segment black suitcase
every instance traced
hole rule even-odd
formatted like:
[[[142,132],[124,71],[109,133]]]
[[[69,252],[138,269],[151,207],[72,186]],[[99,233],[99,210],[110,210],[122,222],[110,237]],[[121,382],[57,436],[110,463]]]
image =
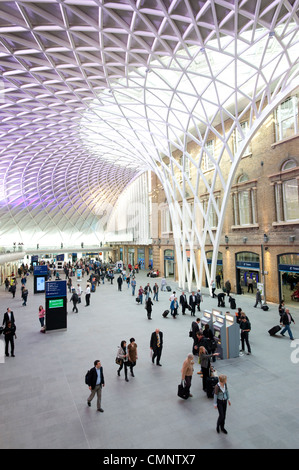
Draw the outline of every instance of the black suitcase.
[[[170,286],[166,286],[167,291],[170,292],[171,291],[171,287]]]
[[[230,298],[230,308],[232,309],[236,309],[236,302],[234,298]]]
[[[209,398],[213,398],[214,396],[214,389],[216,385],[218,382],[218,377],[208,377],[206,381],[206,389],[207,397]]]
[[[165,310],[162,315],[165,319],[169,313],[169,310]]]
[[[269,309],[268,305],[262,305],[262,307],[261,307],[264,311],[268,311]]]
[[[272,336],[273,336],[282,329],[281,328],[278,324],[277,326],[275,326],[268,331],[268,333]]]
[[[140,298],[138,296],[136,299],[137,304],[138,303],[140,303]]]

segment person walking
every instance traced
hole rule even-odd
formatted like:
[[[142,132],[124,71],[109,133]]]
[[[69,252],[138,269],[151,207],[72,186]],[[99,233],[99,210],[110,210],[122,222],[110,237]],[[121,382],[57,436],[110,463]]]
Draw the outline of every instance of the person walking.
[[[216,284],[214,280],[211,280],[211,286],[212,298],[215,298],[216,296],[215,292],[216,288]]]
[[[88,378],[88,385],[91,392],[87,399],[87,403],[90,408],[91,402],[96,393],[97,395],[97,411],[104,412],[101,406],[102,391],[102,387],[104,387],[105,383],[103,369],[102,365],[100,360],[94,360],[94,367],[89,371]]]
[[[227,296],[229,296],[231,291],[231,284],[229,280],[228,279],[225,283],[225,287]]]
[[[155,283],[153,287],[153,294],[154,292],[153,300],[158,301],[158,299],[159,287],[157,283]]]
[[[45,332],[45,310],[41,304],[39,307],[38,316],[39,314],[39,319],[41,327],[41,332]]]
[[[290,326],[292,321],[295,325],[295,322],[291,314],[290,313],[289,309],[285,309],[285,312],[282,314],[280,323],[284,325],[284,327],[282,331],[279,333],[283,336],[285,335],[283,334],[287,331],[291,340],[295,340],[294,339]]]
[[[177,297],[173,297],[175,298],[171,301],[170,308],[171,314],[175,320],[176,316],[177,314],[178,316],[178,309],[179,305],[177,299]]]
[[[192,353],[189,353],[183,364],[181,372],[181,378],[185,383],[186,396],[192,397],[193,396],[190,392],[192,377],[194,369],[194,357]]]
[[[129,344],[127,349],[128,351],[128,355],[130,372],[132,377],[135,377],[133,370],[133,369],[136,365],[136,364],[138,357],[137,349],[137,345],[135,341],[135,338],[131,337],[133,338],[130,338],[130,344]]]
[[[165,277],[163,277],[161,281],[161,291],[162,291],[166,290],[164,288],[166,287],[167,283]]]
[[[187,298],[184,291],[183,291],[181,295],[180,296],[179,302],[182,308],[182,315],[185,315],[185,311],[188,305]]]
[[[152,319],[151,316],[153,303],[150,296],[149,298],[148,296],[148,298],[145,303],[145,308],[147,312],[147,316],[150,321]]]
[[[21,305],[26,306],[27,302],[28,294],[28,290],[24,284],[21,289],[22,290],[21,294],[22,300],[23,298],[23,304]]]
[[[123,340],[118,348],[117,357],[119,359],[122,361],[118,370],[117,371],[118,376],[120,376],[120,373],[123,368],[124,368],[125,377],[125,381],[128,382],[129,380],[127,376],[128,361],[128,357],[127,344],[125,340]]]
[[[87,284],[85,292],[85,297],[86,305],[84,306],[89,306],[90,304],[90,294],[91,296],[90,290],[90,286],[91,285]]]
[[[199,288],[196,294],[196,300],[197,310],[200,311],[200,305],[203,300],[202,294],[201,293]]]
[[[10,344],[11,352],[11,356],[15,358],[14,351],[14,338],[18,338],[16,336],[16,325],[10,321],[8,321],[8,322],[4,328],[3,332],[5,341],[5,355],[9,357],[9,346]]]
[[[262,302],[261,293],[259,289],[257,289],[256,294],[256,301],[254,307],[256,308],[259,303],[260,303],[260,304],[262,308]]]
[[[284,300],[281,300],[281,301],[278,308],[280,319],[281,322],[282,317],[285,312],[285,305]]]
[[[136,285],[136,281],[135,277],[132,277],[131,283],[132,291],[132,296],[136,295],[135,294]]]
[[[144,291],[142,286],[141,285],[138,291],[138,296],[140,301],[140,305],[142,305],[143,297],[143,295]]]
[[[156,365],[159,366],[163,366],[160,363],[161,356],[163,347],[163,332],[161,332],[158,328],[152,333],[150,341],[150,348],[153,353],[152,356],[152,361],[153,365],[156,357]]]
[[[189,304],[191,308],[191,316],[195,316],[196,301],[196,297],[193,291],[192,293],[189,297]]]
[[[225,424],[227,404],[231,405],[229,398],[229,394],[227,384],[227,376],[223,374],[219,375],[219,380],[214,389],[214,405],[215,409],[218,409],[219,416],[218,417],[216,429],[219,434],[220,428],[223,433],[227,434],[227,430],[224,428]]]
[[[71,299],[70,297],[70,301],[74,302],[73,303],[73,307],[72,311],[78,313],[77,303],[79,302],[79,297],[76,291],[74,290],[76,289],[73,289]]]
[[[118,279],[117,277],[118,291],[122,291],[122,288],[123,280],[121,275],[119,275]]]
[[[247,349],[247,354],[250,355],[251,353],[251,349],[249,341],[249,333],[251,330],[251,325],[249,320],[243,312],[242,311],[240,324],[241,336],[241,341],[242,347],[241,352],[244,352],[245,347],[245,343],[246,343]]]
[[[10,308],[7,308],[7,311],[4,313],[2,325],[6,325],[5,326],[10,322],[12,323],[12,326],[15,322],[15,320],[13,312]]]

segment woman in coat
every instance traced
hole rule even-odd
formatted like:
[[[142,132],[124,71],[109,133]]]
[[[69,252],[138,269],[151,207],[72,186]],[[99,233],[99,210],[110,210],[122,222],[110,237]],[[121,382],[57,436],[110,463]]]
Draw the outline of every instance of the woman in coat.
[[[137,349],[137,345],[134,338],[131,338],[130,340],[130,344],[129,344],[127,349],[128,351],[128,356],[129,362],[128,364],[130,368],[131,376],[134,377],[134,375],[133,368],[135,367],[137,359],[138,359]]]
[[[147,316],[150,321],[152,319],[151,316],[153,303],[150,297],[146,300],[146,305],[145,307],[147,311]]]
[[[210,375],[210,359],[214,356],[216,356],[220,354],[218,353],[209,354],[204,346],[200,346],[199,351],[199,355],[201,367],[203,384],[203,390],[206,391],[206,387],[207,379]]]
[[[127,377],[128,359],[127,343],[124,339],[121,343],[121,344],[118,349],[117,356],[118,359],[122,359],[120,360],[122,361],[118,370],[117,371],[118,376],[120,376],[120,372],[123,368],[124,366],[125,379],[127,382],[129,381]]]
[[[172,313],[173,318],[176,318],[176,316],[178,313],[178,309],[179,305],[176,297],[171,301],[170,308],[170,309]]]

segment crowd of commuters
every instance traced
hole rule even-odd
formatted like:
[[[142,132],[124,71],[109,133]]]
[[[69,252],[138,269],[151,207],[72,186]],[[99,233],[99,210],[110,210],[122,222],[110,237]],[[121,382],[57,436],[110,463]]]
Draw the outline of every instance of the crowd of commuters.
[[[140,269],[139,265],[115,268],[109,263],[84,263],[80,261],[76,263],[65,263],[63,269],[64,274],[70,296],[69,301],[73,303],[72,313],[79,313],[78,307],[84,297],[86,307],[90,306],[92,295],[100,285],[106,282],[112,285],[116,276],[117,279],[117,290],[121,293],[125,285],[136,303],[145,306],[147,318],[151,321],[154,304],[159,301],[159,292],[164,291],[167,286],[166,279],[162,277],[160,287],[157,281],[147,282],[145,286],[140,285],[136,298],[137,275]],[[207,323],[202,330],[200,316],[192,321],[189,335],[193,340],[192,352],[188,354],[182,365],[181,378],[187,397],[193,396],[190,392],[196,359],[200,367],[198,374],[202,377],[202,389],[206,393],[210,377],[216,376],[213,364],[218,356],[217,345],[213,333]],[[174,290],[169,297],[169,308],[172,318],[176,319],[179,314],[185,315],[189,312],[192,317],[200,314],[203,297],[198,288],[197,292],[192,291],[188,297],[184,291],[178,296]],[[117,374],[119,378],[124,371],[125,382],[129,382],[129,371],[131,377],[135,377],[134,371],[138,358],[137,345],[133,336],[129,341],[122,340],[117,350],[115,361],[118,365]],[[221,431],[226,434],[225,424],[227,403],[230,404],[226,375],[219,375],[213,389],[214,405],[218,412],[218,418],[216,427],[217,433]],[[102,389],[105,385],[103,368],[100,360],[96,360],[86,379],[86,383],[90,391],[87,401],[89,407],[95,395],[97,395],[97,411],[104,412],[101,404],[102,394]],[[16,324],[13,312],[8,307],[3,318],[3,326],[2,330],[5,341],[5,355],[14,357],[14,341],[16,337]],[[251,354],[249,336],[251,329],[251,324],[249,318],[239,307],[236,312],[236,320],[240,327],[240,333],[241,355],[247,347],[247,354]],[[149,345],[152,363],[162,367],[161,360],[163,348],[163,332],[157,328],[152,333],[149,339]],[[294,339],[290,326],[294,319],[282,301],[279,307],[280,323],[282,327],[280,334],[283,335],[288,332],[290,339]],[[22,265],[20,276],[22,306],[27,306],[28,296],[27,277],[33,270]],[[11,276],[11,280],[5,279],[5,290],[11,293],[15,299],[18,284],[17,276]],[[38,311],[41,332],[46,333],[46,314],[44,306],[40,305]],[[48,265],[48,273],[49,279],[60,279],[60,274],[55,265]],[[228,280],[225,284],[225,294],[230,297],[231,287]],[[212,297],[220,298],[215,294],[216,283],[212,280]],[[157,271],[150,269],[148,277],[157,277]],[[81,284],[76,277],[76,271],[80,270]],[[257,296],[255,308],[261,300]]]

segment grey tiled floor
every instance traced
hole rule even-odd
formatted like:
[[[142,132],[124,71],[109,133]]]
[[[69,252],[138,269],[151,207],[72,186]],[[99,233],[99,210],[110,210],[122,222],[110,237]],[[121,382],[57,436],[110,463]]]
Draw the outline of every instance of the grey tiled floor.
[[[217,414],[212,402],[204,393],[196,364],[192,384],[193,397],[186,401],[176,397],[182,363],[191,349],[192,341],[188,336],[191,319],[190,315],[164,319],[161,314],[169,305],[169,293],[160,292],[159,302],[154,304],[152,321],[147,320],[145,308],[137,304],[126,286],[118,293],[116,283],[101,285],[92,295],[90,307],[79,306],[79,314],[73,314],[69,302],[68,329],[64,331],[40,334],[37,307],[44,302],[44,296],[32,294],[32,278],[30,278],[28,306],[22,308],[19,291],[14,299],[0,287],[1,313],[10,305],[16,317],[17,331],[15,358],[6,358],[5,364],[0,364],[0,449],[223,449],[281,449],[298,448],[299,414],[298,386],[299,382],[299,364],[292,362],[291,355],[294,350],[288,337],[270,337],[267,330],[278,322],[277,305],[271,305],[268,312],[253,308],[253,297],[236,295],[237,303],[249,315],[252,325],[251,339],[252,355],[216,362],[217,372],[227,374],[232,404],[228,409],[226,426],[229,434],[217,434],[215,429]],[[126,384],[123,374],[117,377],[115,361],[117,347],[123,338],[127,340],[133,336],[137,339],[139,358],[133,378]],[[89,393],[84,381],[84,375],[95,359],[101,359],[104,369],[106,385],[103,391],[102,405],[105,413],[97,413],[95,398],[90,408],[85,404]],[[164,349],[160,368],[150,362],[149,337],[156,327],[160,327],[164,334]],[[292,309],[296,324],[292,326],[294,337],[299,339],[299,312]],[[204,290],[203,308],[216,307],[216,303]],[[144,273],[139,273],[136,285],[144,285],[149,280]],[[177,286],[170,281],[172,288]]]

